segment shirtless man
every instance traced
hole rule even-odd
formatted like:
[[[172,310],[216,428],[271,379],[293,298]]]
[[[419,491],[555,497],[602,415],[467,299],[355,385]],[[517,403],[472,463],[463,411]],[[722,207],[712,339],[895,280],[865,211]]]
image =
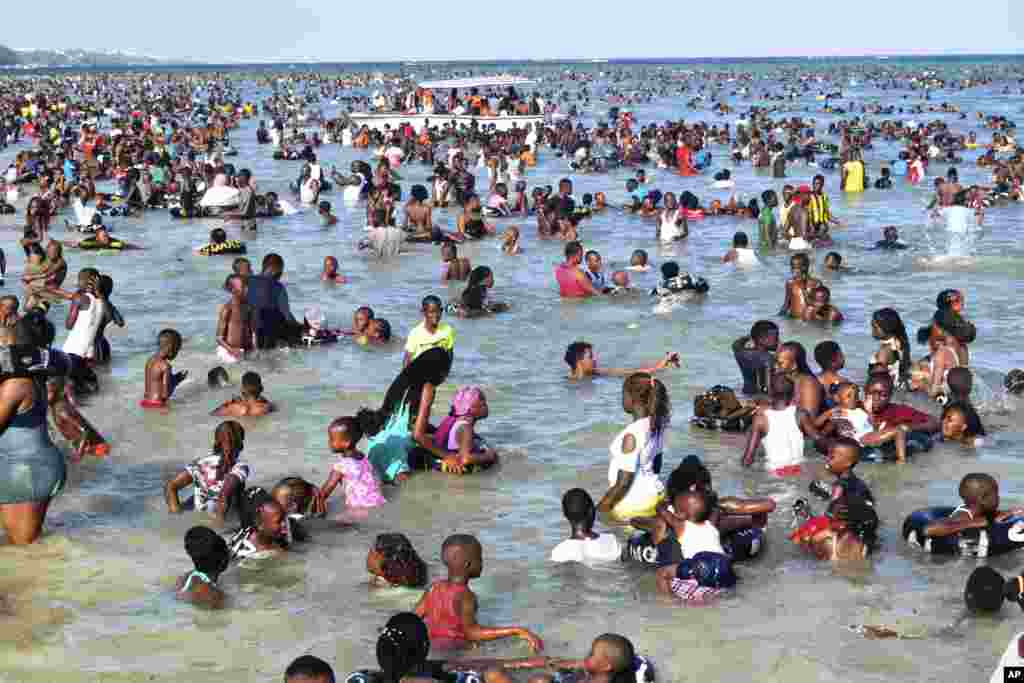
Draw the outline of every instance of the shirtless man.
[[[821,286],[821,282],[809,276],[810,259],[806,254],[801,253],[793,255],[790,260],[793,277],[785,283],[785,300],[779,314],[798,319],[802,318],[815,289]]]
[[[800,427],[807,438],[819,441],[823,435],[814,427],[814,421],[820,413],[825,396],[824,388],[811,371],[807,363],[805,350],[800,343],[791,341],[781,345],[775,357],[774,373],[783,375],[792,382],[794,389],[793,401],[797,406],[797,416]]]
[[[405,205],[402,229],[411,234],[412,239],[430,239],[433,231],[432,208],[428,202],[429,198],[426,188],[421,185],[415,185],[411,191],[411,197]]]
[[[941,207],[949,207],[954,205],[955,201],[956,195],[962,191],[962,188],[958,181],[958,175],[955,168],[950,168],[947,174],[947,179],[937,186],[937,193],[938,205]]]
[[[158,336],[159,349],[147,362],[145,368],[145,385],[144,396],[140,404],[144,408],[159,408],[164,407],[176,388],[187,376],[188,370],[174,373],[170,362],[175,359],[182,345],[182,338],[176,330],[170,329],[163,329]]]
[[[245,281],[240,275],[232,274],[226,279],[224,287],[231,295],[231,299],[220,307],[218,316],[217,337],[217,356],[220,361],[226,363],[238,363],[255,347],[255,308],[246,302],[247,288]]]

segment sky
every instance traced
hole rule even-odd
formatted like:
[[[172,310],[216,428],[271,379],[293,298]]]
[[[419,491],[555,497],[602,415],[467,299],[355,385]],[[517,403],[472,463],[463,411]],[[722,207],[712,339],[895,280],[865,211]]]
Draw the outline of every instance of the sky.
[[[398,2],[380,3],[374,13],[374,3],[288,0],[241,3],[200,0],[177,0],[170,4],[135,5],[109,0],[92,0],[87,3],[60,3],[60,22],[40,21],[35,3],[6,2],[0,43],[15,48],[58,48],[114,49],[154,56],[216,62],[281,61],[372,61],[582,58],[828,56],[902,54],[1024,53],[1024,0],[971,0],[954,4],[951,0],[859,0],[844,3],[815,0],[704,2],[696,6],[683,0],[646,0],[636,3],[585,3],[542,0]]]

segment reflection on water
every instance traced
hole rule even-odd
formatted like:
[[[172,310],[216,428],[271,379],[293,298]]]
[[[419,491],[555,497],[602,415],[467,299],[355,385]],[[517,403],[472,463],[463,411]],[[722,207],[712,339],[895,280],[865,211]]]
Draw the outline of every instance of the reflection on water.
[[[653,244],[653,223],[611,211],[582,224],[582,239],[613,268],[624,265],[635,247],[649,250],[656,271],[632,277],[641,291],[654,286],[657,266],[670,257],[710,282],[710,295],[657,315],[646,296],[588,303],[558,302],[551,275],[562,245],[535,241],[532,220],[505,221],[523,226],[524,255],[506,258],[493,240],[464,246],[460,253],[495,270],[495,299],[512,302],[512,312],[489,320],[453,321],[458,334],[455,370],[439,401],[448,401],[457,383],[480,383],[491,407],[480,431],[509,455],[496,471],[463,480],[430,473],[387,495],[391,504],[356,528],[321,519],[310,524],[313,540],[272,568],[234,568],[222,579],[232,605],[224,614],[202,614],[167,597],[175,577],[188,569],[182,534],[201,517],[165,515],[159,486],[186,461],[208,452],[217,421],[207,413],[233,390],[207,390],[199,380],[182,387],[169,413],[142,413],[135,405],[142,392],[142,368],[161,327],[176,326],[186,341],[176,365],[200,379],[215,364],[214,321],[229,261],[191,256],[216,221],[173,221],[161,212],[111,220],[114,234],[148,246],[134,254],[69,254],[71,270],[92,265],[115,277],[114,299],[129,325],[111,333],[116,363],[84,410],[114,445],[111,457],[76,468],[67,493],[53,504],[48,536],[38,547],[0,551],[0,681],[168,681],[202,677],[224,682],[278,681],[286,664],[309,651],[331,660],[339,674],[373,664],[376,632],[390,614],[415,604],[416,592],[369,589],[364,571],[365,553],[377,532],[405,531],[438,577],[440,542],[454,530],[478,534],[485,548],[485,575],[475,584],[484,623],[524,625],[540,633],[552,655],[582,655],[598,632],[620,630],[654,658],[663,681],[756,679],[763,681],[984,680],[1015,629],[1011,608],[993,619],[961,618],[962,587],[975,562],[917,556],[897,536],[902,517],[919,506],[953,501],[959,477],[978,468],[998,475],[1007,503],[1024,503],[1024,462],[1017,406],[1003,404],[1001,376],[1024,361],[1019,343],[1022,211],[1017,207],[989,210],[983,231],[951,250],[944,226],[927,223],[928,182],[850,197],[838,192],[838,175],[827,172],[834,212],[847,224],[835,232],[836,246],[854,272],[823,276],[848,321],[834,331],[792,321],[781,322],[784,336],[810,348],[826,338],[840,342],[848,360],[847,376],[862,380],[870,352],[869,315],[883,305],[898,308],[911,333],[932,314],[936,292],[952,286],[964,290],[979,339],[970,349],[979,394],[995,444],[976,453],[941,447],[908,466],[864,465],[858,468],[879,499],[884,550],[872,564],[838,572],[799,555],[785,539],[790,516],[783,511],[772,519],[765,556],[741,568],[738,593],[715,608],[682,609],[654,596],[652,575],[617,566],[589,570],[546,563],[547,552],[569,532],[559,509],[563,491],[581,485],[598,497],[607,484],[607,444],[625,421],[616,379],[568,385],[562,357],[566,344],[581,338],[593,342],[604,366],[629,366],[657,360],[670,348],[683,354],[683,368],[664,375],[676,408],[666,456],[666,471],[688,453],[701,453],[724,495],[771,495],[784,507],[806,492],[806,481],[778,480],[739,467],[743,436],[691,429],[686,423],[694,394],[713,384],[740,382],[729,344],[780,307],[788,253],[760,253],[761,267],[740,272],[719,262],[738,229],[756,235],[756,223],[716,217],[690,223],[689,242],[665,248]],[[287,474],[322,482],[331,463],[324,429],[331,418],[378,402],[400,366],[400,343],[386,351],[341,345],[275,354],[231,371],[258,370],[280,414],[246,424],[246,459],[254,465],[254,484],[268,485]],[[245,237],[254,263],[271,249],[283,254],[293,310],[317,304],[333,326],[345,326],[355,307],[368,303],[402,335],[418,321],[418,301],[427,292],[455,298],[462,285],[438,285],[439,254],[423,244],[391,263],[365,262],[354,249],[364,223],[363,207],[344,207],[336,194],[340,225],[323,230],[311,212],[260,224],[259,234]],[[232,139],[262,189],[283,192],[298,168],[255,146],[255,122],[246,122]],[[627,170],[607,176],[573,176],[576,194],[607,190],[611,204],[624,200]],[[707,180],[653,171],[647,186],[708,196]],[[739,189],[749,197],[782,185],[743,165],[732,169]],[[554,183],[568,172],[565,164],[548,152],[528,177],[530,185]],[[681,116],[680,99],[633,107],[641,123]],[[896,225],[910,248],[902,254],[869,250],[885,225]],[[351,284],[327,287],[316,278],[325,254],[336,255]],[[926,638],[871,642],[850,629],[868,623]],[[0,217],[0,242],[18,272],[16,217]],[[965,107],[1010,115],[1008,101],[990,92],[965,99]],[[866,160],[870,171],[897,155],[896,147],[879,139]],[[343,169],[358,154],[328,145],[319,155]],[[482,647],[484,654],[525,655],[520,642],[500,642]],[[807,184],[818,169],[795,164],[784,183]],[[988,181],[967,152],[960,182]],[[404,186],[426,180],[428,167],[403,168]],[[1016,570],[1020,558],[1002,557],[989,562],[1004,573]],[[975,124],[935,114],[959,131]],[[452,226],[455,213],[441,211],[434,219]],[[819,130],[833,118],[817,112]],[[0,155],[5,167],[15,149]]]

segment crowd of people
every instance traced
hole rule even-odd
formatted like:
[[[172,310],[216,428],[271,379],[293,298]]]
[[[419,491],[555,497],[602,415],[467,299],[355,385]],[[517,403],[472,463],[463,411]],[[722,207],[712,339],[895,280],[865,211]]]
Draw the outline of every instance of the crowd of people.
[[[499,238],[502,258],[516,259],[528,234],[536,250],[555,240],[565,257],[552,273],[561,298],[650,297],[663,309],[698,301],[710,291],[708,281],[665,260],[657,286],[642,292],[630,278],[654,269],[645,249],[635,249],[627,267],[606,272],[601,254],[584,246],[584,225],[596,215],[615,211],[651,224],[646,246],[685,241],[705,216],[729,216],[738,226],[723,262],[757,268],[760,255],[792,251],[779,315],[826,327],[862,325],[879,344],[862,379],[845,375],[846,357],[836,340],[821,341],[810,354],[799,341],[784,341],[768,313],[732,345],[742,388],[714,387],[695,398],[694,425],[748,434],[737,460],[784,478],[808,475],[820,454],[831,480],[810,483],[823,509],[802,498],[791,507],[800,524],[789,537],[814,557],[838,563],[864,560],[877,551],[880,500],[854,471],[860,461],[908,463],[941,441],[969,450],[983,444],[987,433],[973,401],[969,347],[977,337],[961,289],[939,292],[931,321],[914,336],[928,351],[917,359],[899,311],[883,307],[859,323],[844,315],[811,268],[813,250],[833,248],[832,232],[844,224],[832,211],[822,172],[811,183],[764,190],[753,200],[719,200],[653,187],[644,169],[662,169],[659,181],[714,173],[713,189],[736,190],[728,166],[749,164],[783,180],[790,165],[836,170],[841,193],[884,191],[936,177],[932,210],[952,227],[976,223],[1023,196],[1024,160],[1011,120],[978,114],[991,142],[941,122],[910,123],[929,109],[842,110],[831,95],[821,111],[849,116],[822,128],[812,118],[780,115],[775,106],[749,106],[738,123],[643,123],[616,107],[589,129],[574,115],[595,96],[584,81],[570,99],[564,91],[435,93],[397,79],[368,99],[344,94],[369,82],[357,77],[306,81],[306,99],[269,83],[272,94],[259,104],[245,101],[231,78],[197,85],[188,78],[124,79],[123,88],[83,76],[0,82],[0,145],[19,149],[0,186],[0,212],[23,214],[23,295],[0,298],[0,371],[0,519],[10,543],[27,545],[40,537],[49,505],[66,484],[68,464],[111,448],[82,412],[77,399],[101,389],[94,368],[110,363],[112,350],[103,330],[126,322],[111,299],[115,280],[91,267],[80,269],[73,292],[63,288],[69,269],[66,251],[145,249],[110,235],[105,219],[160,210],[177,220],[221,219],[198,257],[229,256],[215,334],[218,362],[232,366],[281,349],[346,340],[387,349],[393,326],[365,304],[354,311],[350,329],[329,329],[315,307],[293,314],[279,253],[267,252],[254,272],[242,237],[267,221],[313,207],[325,228],[339,221],[325,195],[337,190],[366,217],[363,248],[382,260],[424,243],[441,258],[440,281],[467,283],[461,296],[450,302],[426,295],[382,402],[325,424],[328,449],[337,457],[320,486],[296,472],[267,488],[253,485],[253,466],[243,458],[246,419],[276,419],[257,372],[243,373],[239,394],[219,406],[210,452],[185,464],[163,487],[168,512],[192,509],[221,522],[235,516],[241,526],[224,536],[203,525],[188,530],[183,545],[196,567],[175,584],[175,597],[212,609],[231,603],[217,580],[234,562],[268,560],[311,538],[302,521],[329,513],[356,525],[387,501],[387,486],[411,486],[424,469],[460,476],[484,472],[500,462],[500,448],[478,432],[490,409],[481,385],[460,386],[444,408],[436,399],[458,359],[455,328],[444,319],[486,318],[509,310],[510,304],[490,299],[495,273],[459,254],[465,241]],[[662,476],[673,405],[663,377],[683,362],[677,352],[635,369],[599,366],[593,344],[579,339],[563,351],[570,382],[598,376],[621,378],[626,427],[612,440],[606,490],[568,489],[561,501],[570,536],[551,551],[552,562],[627,562],[651,569],[658,591],[685,604],[704,604],[743,586],[734,565],[758,557],[775,499],[718,495],[706,464],[692,454]],[[523,626],[483,626],[470,582],[482,575],[485,550],[475,536],[456,532],[440,548],[446,576],[428,584],[428,569],[405,534],[381,534],[368,552],[366,568],[378,583],[425,589],[416,606],[389,619],[376,645],[379,669],[353,673],[357,681],[467,680],[508,681],[513,670],[583,671],[593,681],[649,683],[654,667],[620,634],[599,635],[584,659],[470,660],[456,652],[469,643],[517,637],[540,653],[542,638]],[[971,473],[959,485],[961,504],[903,532],[908,541],[934,553],[941,547],[980,557],[1020,546],[1005,527],[1024,523],[1024,508],[1000,508],[998,481],[985,473]],[[256,141],[270,146],[276,163],[299,163],[291,187],[260,193],[253,173],[230,162],[238,153],[229,139],[243,121],[263,115]],[[145,364],[142,409],[167,410],[188,373],[173,366],[184,344],[178,330],[159,330],[154,354]],[[531,169],[548,154],[579,175],[628,169],[622,203],[611,203],[611,190],[577,197],[572,179],[529,188]],[[736,114],[716,99],[736,85],[710,76],[700,83],[663,78],[659,87],[628,96],[608,91],[604,100],[622,104],[693,88],[691,106],[712,101],[715,115]],[[965,597],[972,608],[995,609],[991,593],[1022,600],[1018,582],[983,572],[969,580]],[[385,132],[357,122],[356,108],[434,115],[417,130],[410,122]],[[961,186],[956,170],[959,152],[983,146],[991,184]],[[307,654],[285,672],[285,681],[335,681],[330,665]],[[877,138],[899,143],[904,150],[871,181],[863,158]],[[366,153],[344,173],[321,164],[322,147],[334,143]],[[546,124],[498,131],[487,119],[547,114]],[[412,163],[430,168],[428,183],[402,188],[401,170]],[[328,119],[315,109],[320,97],[337,97],[349,111]],[[337,257],[325,256],[320,281],[344,285]],[[63,349],[54,349],[54,309],[67,303]],[[938,406],[930,413],[893,399],[910,392]],[[480,121],[461,128],[443,119],[446,113],[475,115]],[[874,248],[903,249],[894,225]],[[59,215],[76,239],[57,240],[50,234]],[[1024,389],[1020,371],[1012,371],[1005,386],[1015,395]],[[824,267],[840,272],[843,257],[831,251]],[[51,440],[49,424],[70,447],[67,455]],[[431,649],[456,653],[444,661],[427,659]],[[809,88],[804,82],[778,97],[792,99]],[[207,378],[219,386],[227,373],[217,366]],[[453,216],[454,227],[438,225],[440,215]],[[118,191],[99,192],[96,184],[111,182]],[[343,511],[330,498],[340,488]]]

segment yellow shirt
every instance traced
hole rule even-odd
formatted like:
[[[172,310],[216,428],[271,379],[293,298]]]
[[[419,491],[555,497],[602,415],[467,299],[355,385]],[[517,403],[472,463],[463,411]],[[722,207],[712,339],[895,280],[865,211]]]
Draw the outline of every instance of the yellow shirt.
[[[864,167],[862,162],[856,161],[850,161],[845,163],[843,169],[846,173],[846,182],[843,188],[844,192],[864,192]]]
[[[447,323],[441,322],[433,334],[426,330],[425,324],[421,322],[410,332],[404,349],[410,355],[410,362],[429,349],[439,347],[451,353],[454,347],[455,335],[453,328]]]

